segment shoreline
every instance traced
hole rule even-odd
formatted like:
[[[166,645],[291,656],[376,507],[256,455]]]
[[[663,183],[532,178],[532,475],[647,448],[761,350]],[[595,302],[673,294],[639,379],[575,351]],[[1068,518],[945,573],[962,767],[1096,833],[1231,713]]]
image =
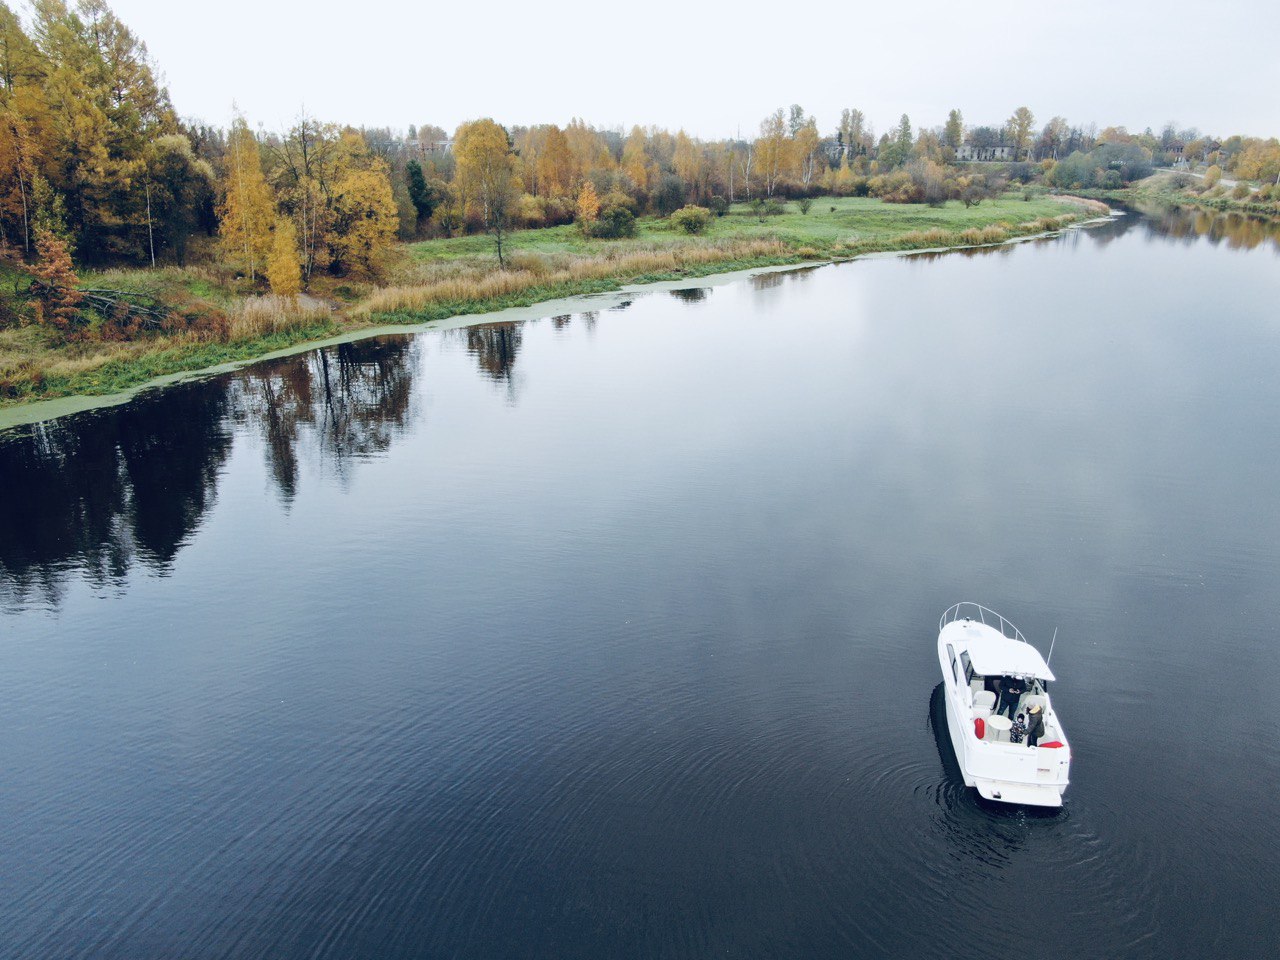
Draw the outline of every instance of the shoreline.
[[[1010,236],[996,241],[920,248],[906,247],[756,266],[643,282],[622,283],[614,289],[582,293],[474,313],[458,313],[438,320],[375,322],[328,336],[301,340],[287,346],[207,366],[163,374],[111,393],[72,393],[54,397],[21,399],[0,403],[0,432],[58,419],[70,415],[124,404],[145,392],[230,373],[248,366],[341,344],[388,335],[415,335],[429,331],[457,329],[491,323],[528,321],[562,313],[608,307],[637,294],[692,288],[721,286],[764,274],[805,270],[869,259],[892,258],[990,248],[1054,237],[1067,230],[1108,222],[1121,213],[1110,209],[1106,214],[1073,220],[1056,229]]]

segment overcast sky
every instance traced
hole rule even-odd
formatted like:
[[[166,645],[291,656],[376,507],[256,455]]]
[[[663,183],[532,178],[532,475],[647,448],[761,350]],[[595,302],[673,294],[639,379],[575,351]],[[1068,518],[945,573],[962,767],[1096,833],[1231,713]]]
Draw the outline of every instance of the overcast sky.
[[[710,138],[756,132],[761,117],[776,107],[799,103],[830,133],[845,106],[859,106],[881,133],[907,111],[915,125],[936,126],[957,106],[969,124],[1000,123],[1019,105],[1029,105],[1040,125],[1057,113],[1073,123],[1160,129],[1169,120],[1209,132],[1280,136],[1280,23],[1272,4],[1254,0],[1147,3],[1089,0],[1070,3],[1016,2],[755,2],[530,0],[518,4],[477,0],[221,1],[192,15],[174,0],[110,0],[114,10],[146,43],[161,67],[180,115],[227,124],[234,99],[254,124],[283,129],[304,109],[322,119],[372,127],[432,123],[451,130],[462,120],[489,115],[503,124],[565,123],[575,115],[601,127],[656,124]]]

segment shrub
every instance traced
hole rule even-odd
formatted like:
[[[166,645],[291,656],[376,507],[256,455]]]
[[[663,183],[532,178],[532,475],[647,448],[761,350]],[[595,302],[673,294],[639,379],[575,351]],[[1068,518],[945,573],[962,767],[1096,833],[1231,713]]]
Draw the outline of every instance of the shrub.
[[[630,209],[621,205],[612,205],[603,208],[598,217],[590,226],[588,235],[595,238],[606,239],[616,239],[634,236],[636,219]]]
[[[670,218],[673,226],[688,234],[700,234],[704,232],[711,221],[712,214],[707,208],[694,205],[688,205],[672,213]]]
[[[1214,188],[1222,178],[1222,171],[1220,167],[1215,164],[1210,166],[1207,170],[1204,176],[1203,181],[1206,188]]]
[[[728,200],[719,195],[713,195],[708,201],[708,208],[718,217],[723,217],[728,211],[730,206]]]
[[[797,202],[801,213],[807,215],[812,206],[813,200],[808,197],[802,197]]]
[[[891,173],[878,175],[872,178],[869,183],[869,193],[888,203],[919,203],[925,200],[924,190],[906,170],[899,170]]]
[[[1024,161],[1020,161],[1010,165],[1009,170],[1009,177],[1011,181],[1017,182],[1025,184],[1031,182],[1035,175],[1036,169],[1032,163]]]
[[[1233,199],[1241,200],[1249,197],[1252,191],[1247,184],[1240,182],[1235,186],[1231,193]]]
[[[601,199],[601,213],[609,208],[620,207],[626,209],[634,216],[639,213],[639,205],[636,199],[622,190],[613,190],[606,193]]]

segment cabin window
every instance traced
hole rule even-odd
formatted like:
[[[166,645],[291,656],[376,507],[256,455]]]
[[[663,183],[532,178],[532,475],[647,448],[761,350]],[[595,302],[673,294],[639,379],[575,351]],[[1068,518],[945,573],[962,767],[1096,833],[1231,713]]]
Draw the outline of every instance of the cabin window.
[[[947,649],[953,673],[953,677],[958,686],[959,683],[958,674],[956,666],[956,660],[954,650],[951,644],[947,644]]]
[[[974,675],[974,670],[971,663],[969,655],[967,651],[963,651],[960,655],[960,659],[963,665],[966,683],[971,683]]]

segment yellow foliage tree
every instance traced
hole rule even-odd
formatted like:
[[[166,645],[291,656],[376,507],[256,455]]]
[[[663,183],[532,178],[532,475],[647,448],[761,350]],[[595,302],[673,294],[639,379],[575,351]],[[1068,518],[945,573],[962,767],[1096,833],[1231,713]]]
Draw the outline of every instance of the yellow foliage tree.
[[[515,172],[515,158],[511,152],[507,132],[490,118],[465,123],[460,126],[455,137],[454,154],[456,161],[455,186],[468,208],[481,216],[487,229],[493,237],[500,266],[505,266],[504,245],[520,196],[520,184]],[[548,136],[548,149],[552,141]]]
[[[788,156],[787,126],[784,112],[780,108],[761,122],[760,135],[754,148],[758,159],[758,168],[763,179],[767,195],[772,195],[786,167]]]
[[[349,170],[335,185],[333,198],[334,228],[328,240],[336,268],[368,277],[380,275],[387,254],[394,244],[398,219],[397,209],[384,162],[376,159],[369,168]]]
[[[547,130],[542,149],[536,160],[538,184],[543,195],[550,197],[563,196],[572,196],[571,192],[576,175],[574,159],[568,140],[564,133],[558,126],[552,125]]]
[[[272,249],[271,227],[274,216],[274,201],[263,174],[257,141],[244,118],[236,116],[229,134],[221,203],[218,208],[220,237],[225,255],[230,259],[242,262],[252,280],[256,278]]]
[[[811,117],[795,132],[793,151],[793,167],[800,181],[806,188],[811,185],[821,166],[821,139],[815,120]]]
[[[688,186],[690,197],[695,201],[703,200],[705,182],[708,172],[705,154],[701,145],[687,136],[683,129],[676,134],[674,155],[672,161],[676,174]]]
[[[624,173],[640,191],[647,191],[649,186],[649,160],[646,150],[647,139],[645,133],[639,126],[634,126],[624,144],[622,159],[622,169]]]
[[[277,218],[271,238],[270,253],[266,263],[266,274],[273,293],[283,297],[295,298],[301,290],[301,272],[298,253],[297,232],[292,220],[288,218]]]
[[[587,180],[583,186],[578,196],[576,205],[578,222],[584,226],[593,222],[598,218],[601,206],[598,194],[592,182]]]

